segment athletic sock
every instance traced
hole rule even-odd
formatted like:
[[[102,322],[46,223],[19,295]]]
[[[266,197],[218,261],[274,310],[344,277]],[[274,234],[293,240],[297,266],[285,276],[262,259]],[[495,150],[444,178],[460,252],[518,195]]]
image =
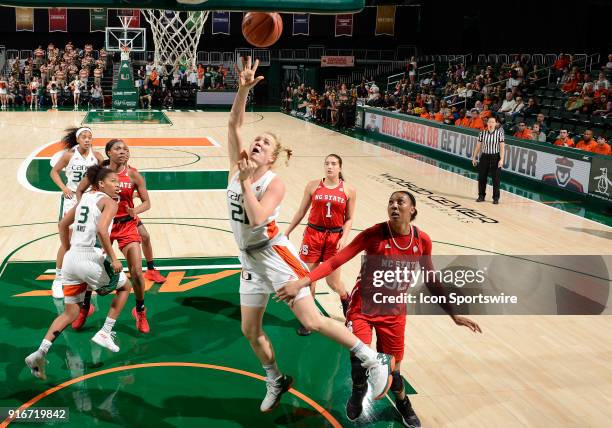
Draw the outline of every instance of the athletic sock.
[[[153,260],[145,262],[147,263],[147,269],[149,270],[153,270],[155,269],[154,262]]]
[[[141,300],[137,299],[136,300],[136,310],[137,312],[141,312],[145,310],[144,301],[144,299]]]
[[[377,353],[359,339],[358,342],[350,349],[361,362],[376,360]]]
[[[271,381],[274,381],[282,377],[282,374],[278,368],[276,362],[274,362],[266,366],[264,363],[263,367],[266,373],[266,378]]]
[[[110,334],[115,324],[116,320],[109,317],[107,317],[103,326],[102,329],[105,333]]]
[[[92,296],[91,292],[86,292],[83,303],[82,308],[82,310],[87,311],[89,311],[89,309],[91,301],[91,296]]]
[[[43,339],[40,346],[38,350],[44,354],[42,355],[46,355],[52,345],[52,342],[46,339]]]

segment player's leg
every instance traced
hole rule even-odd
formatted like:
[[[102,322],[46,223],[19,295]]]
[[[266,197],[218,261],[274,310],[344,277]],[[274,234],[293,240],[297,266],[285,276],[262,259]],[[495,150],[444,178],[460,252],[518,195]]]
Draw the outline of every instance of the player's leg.
[[[49,328],[37,350],[25,358],[25,362],[35,377],[46,380],[46,355],[53,343],[66,327],[74,321],[78,315],[79,311],[79,305],[83,300],[87,286],[84,282],[80,284],[65,285],[65,299],[64,312],[56,317]]]
[[[267,390],[266,395],[260,406],[261,412],[268,412],[274,409],[280,401],[282,394],[286,392],[291,386],[293,379],[289,376],[283,375],[278,368],[276,361],[273,347],[269,338],[265,333],[263,329],[263,318],[269,297],[266,293],[250,294],[240,293],[241,305],[241,323],[242,333],[248,341],[255,354],[261,363],[266,373],[266,384]]]
[[[133,285],[136,302],[136,307],[132,310],[132,314],[136,320],[136,325],[138,330],[143,333],[148,333],[150,329],[146,314],[146,310],[144,301],[145,287],[145,283],[141,263],[142,257],[140,245],[140,236],[135,239],[123,247],[119,241],[120,248],[127,262],[131,280]]]
[[[113,330],[114,325],[125,305],[131,291],[131,284],[127,279],[124,273],[120,272],[121,273],[110,276],[110,281],[116,281],[117,286],[115,295],[112,301],[103,326],[92,338],[93,342],[114,352],[118,352],[120,349],[115,342],[115,334]]]
[[[339,322],[329,317],[324,317],[316,307],[312,295],[305,288],[306,292],[300,292],[293,302],[291,308],[298,319],[308,330],[318,332],[350,350],[358,359],[363,367],[367,369],[368,377],[368,383],[375,399],[382,398],[391,385],[391,373],[396,365],[393,357],[385,354],[379,353],[371,349]]]
[[[382,317],[375,322],[375,326],[377,338],[377,348],[379,352],[384,352],[394,356],[396,361],[396,366],[392,373],[392,379],[391,390],[395,396],[396,400],[396,407],[404,419],[405,425],[416,428],[421,426],[420,421],[413,409],[408,396],[405,391],[405,387],[403,379],[400,373],[400,367],[403,359],[405,347],[405,324],[406,318],[403,316]]]
[[[352,388],[351,394],[346,404],[346,413],[348,418],[352,421],[358,418],[361,414],[363,410],[363,401],[367,392],[367,382],[368,378],[367,369],[362,366],[361,362],[352,352],[350,357]],[[350,315],[346,324],[348,329],[366,345],[369,346],[372,340],[372,327],[360,313]]]
[[[151,242],[150,235],[148,231],[142,222],[138,222],[138,232],[142,239],[142,251],[146,261],[147,266],[147,270],[144,274],[145,279],[158,283],[162,283],[166,281],[166,278],[160,274],[160,272],[155,268],[154,261],[153,250]]]
[[[300,336],[308,336],[313,333],[312,332],[300,324],[300,326],[296,329],[296,333]],[[321,262],[316,262],[312,263],[305,263],[308,267],[309,271],[311,271],[315,269],[320,263]],[[316,291],[316,281],[313,281],[310,286],[310,291],[314,298]]]

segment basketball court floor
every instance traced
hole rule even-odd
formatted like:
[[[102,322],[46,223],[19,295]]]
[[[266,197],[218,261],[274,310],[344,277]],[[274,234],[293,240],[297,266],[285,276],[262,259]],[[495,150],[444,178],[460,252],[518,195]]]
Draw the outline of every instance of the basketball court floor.
[[[166,112],[167,121],[151,116],[127,121],[103,115],[89,118],[99,151],[109,138],[125,138],[132,151],[130,163],[144,173],[151,191],[152,209],[141,216],[151,235],[157,264],[169,281],[163,284],[148,284],[146,299],[152,333],[139,335],[127,307],[115,327],[121,352],[113,354],[96,346],[89,339],[102,324],[111,299],[97,296],[96,310],[82,332],[66,331],[48,354],[48,380],[44,383],[32,377],[22,361],[39,343],[48,325],[63,305],[49,295],[58,241],[57,222],[60,195],[48,178],[49,162],[64,128],[84,123],[84,112],[2,112],[0,131],[3,136],[0,163],[0,337],[0,407],[66,407],[69,412],[69,426],[242,427],[287,426],[401,426],[390,398],[371,404],[356,423],[348,421],[343,410],[350,391],[349,354],[320,336],[297,337],[295,320],[285,304],[270,302],[263,324],[275,345],[280,369],[296,377],[294,387],[274,413],[261,414],[258,407],[265,390],[263,372],[240,331],[238,299],[238,252],[228,224],[224,191],[228,168],[225,112]],[[612,317],[608,316],[476,316],[484,334],[477,335],[455,326],[447,316],[407,316],[406,355],[401,368],[414,407],[425,427],[606,427],[612,419]],[[358,190],[353,234],[385,219],[389,194],[405,181],[441,195],[496,221],[487,223],[431,204],[428,199],[416,193],[418,216],[414,223],[432,237],[434,254],[459,255],[494,254],[522,255],[581,254],[612,254],[612,229],[604,219],[598,222],[504,191],[500,205],[475,203],[476,182],[468,177],[277,112],[248,113],[244,131],[247,140],[264,130],[274,131],[295,151],[288,168],[281,164],[277,169],[287,188],[279,220],[286,226],[300,203],[306,182],[323,176],[323,158],[331,152],[343,156],[345,176]],[[325,313],[342,320],[339,299],[321,282],[317,289],[317,302]],[[359,257],[343,267],[343,280],[351,288],[359,268]],[[289,237],[297,248],[300,243],[303,224]]]

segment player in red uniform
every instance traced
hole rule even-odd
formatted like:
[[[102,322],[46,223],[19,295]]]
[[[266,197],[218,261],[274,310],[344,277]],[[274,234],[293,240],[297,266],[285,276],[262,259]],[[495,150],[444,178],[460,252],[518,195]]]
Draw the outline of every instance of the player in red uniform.
[[[427,271],[433,271],[433,264],[430,258],[432,245],[430,237],[410,223],[417,215],[416,201],[413,195],[406,191],[395,191],[390,197],[388,207],[389,221],[374,225],[362,232],[347,246],[336,255],[299,280],[289,282],[275,293],[280,300],[291,301],[300,289],[325,276],[363,251],[368,256],[419,256],[419,264]],[[347,315],[347,324],[354,334],[366,344],[370,344],[372,339],[372,329],[376,330],[378,351],[393,355],[396,360],[396,367],[392,374],[392,382],[391,389],[396,397],[396,403],[406,425],[414,427],[421,425],[404,390],[404,385],[399,370],[404,351],[405,314],[399,315],[370,315],[362,312],[362,295],[359,288],[372,286],[368,284],[362,284],[359,277],[351,295],[351,299]],[[355,359],[351,357],[353,388],[352,394],[347,403],[347,417],[353,421],[362,413],[362,402],[367,390],[367,373]],[[467,318],[453,314],[452,309],[449,305],[441,305],[449,314],[457,325],[465,326],[476,332],[482,332],[478,324]],[[443,296],[444,291],[440,284],[433,282],[426,284],[431,293]]]
[[[304,232],[302,244],[300,248],[300,257],[308,266],[309,270],[313,270],[321,263],[331,258],[347,244],[355,209],[356,193],[354,187],[345,182],[342,173],[342,158],[335,154],[330,154],[325,159],[324,165],[325,171],[325,178],[311,181],[307,184],[302,201],[285,234],[288,237],[310,209],[307,226]],[[340,296],[344,315],[348,309],[349,296],[341,279],[341,269],[336,269],[326,279],[328,286]],[[299,335],[308,335],[312,333],[302,326],[298,330]],[[314,297],[315,289],[315,281],[311,285],[311,291]]]
[[[140,247],[142,239],[138,231],[138,214],[150,209],[150,202],[144,179],[138,171],[127,164],[129,157],[129,151],[127,146],[121,139],[112,139],[106,144],[105,151],[109,159],[105,161],[110,169],[116,172],[120,183],[119,204],[111,232],[111,241],[117,241],[119,247],[127,261],[136,298],[136,307],[132,310],[132,314],[136,320],[137,329],[142,333],[146,333],[150,331],[144,304],[144,298],[145,286],[141,263],[142,256]],[[81,328],[86,319],[89,308],[84,305],[89,302],[86,294],[86,300],[79,316],[73,325],[75,329]],[[78,199],[90,184],[87,180],[83,179],[77,190]],[[133,197],[136,190],[142,202],[138,207],[134,207]]]

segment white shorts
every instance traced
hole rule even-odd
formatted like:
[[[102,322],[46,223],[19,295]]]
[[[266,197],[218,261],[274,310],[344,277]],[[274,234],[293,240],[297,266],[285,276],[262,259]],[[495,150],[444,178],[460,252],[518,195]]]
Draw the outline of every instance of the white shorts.
[[[62,267],[62,280],[65,299],[65,303],[82,303],[87,290],[103,290],[105,295],[124,286],[127,280],[125,273],[122,271],[118,274],[114,272],[109,261],[101,249],[97,248],[80,248],[76,247],[70,249],[64,256]]]
[[[75,194],[72,199],[68,199],[63,196],[64,195],[61,196],[60,209],[60,220],[65,216],[67,212],[75,206],[77,205],[77,201],[76,194]]]
[[[0,95],[6,95],[7,93],[7,89],[0,89]]]
[[[286,282],[299,279],[308,273],[308,268],[299,258],[295,249],[289,240],[284,235],[274,239],[274,245],[251,251],[241,251],[239,258],[242,264],[242,269],[240,283],[241,305],[246,306],[266,306],[268,296],[283,286]],[[300,299],[310,294],[310,287],[303,287],[294,300]]]

